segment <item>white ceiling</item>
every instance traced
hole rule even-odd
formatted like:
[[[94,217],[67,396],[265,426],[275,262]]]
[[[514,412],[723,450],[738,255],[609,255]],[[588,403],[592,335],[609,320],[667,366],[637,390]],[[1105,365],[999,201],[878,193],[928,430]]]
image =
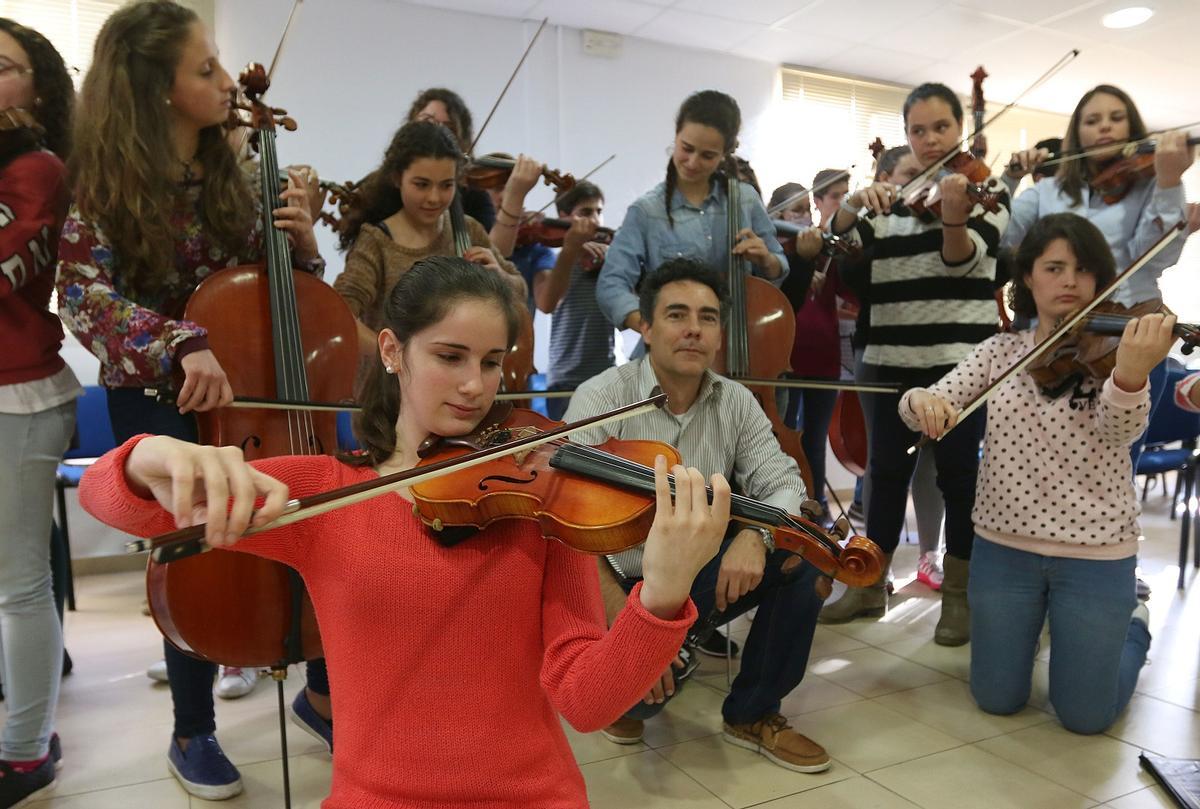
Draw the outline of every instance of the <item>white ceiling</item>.
[[[1099,83],[1114,83],[1129,92],[1152,127],[1176,126],[1200,119],[1200,0],[867,0],[411,0],[419,4],[520,19],[549,18],[551,24],[594,29],[751,58],[906,84],[939,80],[968,95],[972,70],[982,63],[990,74],[984,92],[990,102],[1009,102],[1073,47],[1083,54],[1047,84],[1021,99],[1024,106],[1068,114],[1084,91]],[[1123,31],[1105,29],[1099,22],[1103,13],[1129,5],[1147,5],[1157,12],[1147,24]]]

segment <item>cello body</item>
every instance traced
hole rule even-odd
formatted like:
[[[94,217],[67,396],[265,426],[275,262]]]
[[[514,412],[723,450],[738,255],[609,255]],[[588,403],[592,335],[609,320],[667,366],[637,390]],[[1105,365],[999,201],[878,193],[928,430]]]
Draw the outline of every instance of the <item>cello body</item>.
[[[294,571],[279,563],[235,551],[214,550],[168,564],[149,563],[148,590],[154,618],[164,636],[183,651],[227,666],[270,667],[290,658],[284,641],[299,609],[302,659],[321,657],[320,639],[312,606]],[[239,395],[277,398],[269,280],[265,268],[251,265],[223,270],[204,280],[188,302],[185,317],[209,329],[209,345]],[[333,402],[351,397],[357,360],[353,314],[333,289],[312,275],[292,270],[299,319],[304,325],[300,337],[312,399]],[[202,443],[240,447],[248,460],[290,454],[332,454],[337,448],[335,415],[331,413],[301,413],[235,408],[224,408],[197,414]]]

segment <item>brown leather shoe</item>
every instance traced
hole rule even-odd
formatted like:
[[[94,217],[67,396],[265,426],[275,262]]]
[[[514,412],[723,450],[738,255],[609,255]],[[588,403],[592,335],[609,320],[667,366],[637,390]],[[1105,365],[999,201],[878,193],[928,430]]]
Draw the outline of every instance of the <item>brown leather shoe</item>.
[[[724,739],[732,744],[758,752],[781,767],[802,773],[815,773],[827,770],[831,763],[830,757],[821,746],[792,729],[784,716],[777,714],[770,714],[755,723],[734,725],[724,723]]]
[[[602,730],[602,734],[611,742],[628,745],[641,742],[643,738],[644,720],[623,718]]]

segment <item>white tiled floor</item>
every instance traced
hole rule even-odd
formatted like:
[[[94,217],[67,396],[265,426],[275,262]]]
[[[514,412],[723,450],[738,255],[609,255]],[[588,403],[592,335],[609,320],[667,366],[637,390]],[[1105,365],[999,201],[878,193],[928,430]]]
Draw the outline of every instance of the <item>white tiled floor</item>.
[[[938,603],[927,589],[912,581],[917,549],[907,544],[898,552],[898,591],[887,619],[818,628],[808,676],[784,702],[784,711],[800,730],[826,746],[835,762],[828,772],[811,776],[785,771],[753,753],[724,743],[720,736],[720,706],[726,684],[725,662],[706,659],[697,677],[657,720],[647,723],[645,743],[622,748],[594,734],[567,733],[587,781],[593,806],[626,809],[649,807],[808,809],[946,807],[961,809],[1108,807],[1115,809],[1157,809],[1172,805],[1136,761],[1141,748],[1176,756],[1200,757],[1200,595],[1175,591],[1179,523],[1168,521],[1166,501],[1152,498],[1147,507],[1140,571],[1151,584],[1152,655],[1129,710],[1107,734],[1083,738],[1064,731],[1046,710],[1046,661],[1037,663],[1033,704],[1015,717],[993,717],[976,710],[966,686],[969,647],[947,649],[931,643]],[[69,616],[67,639],[77,670],[64,681],[58,719],[66,762],[53,798],[33,805],[41,809],[124,809],[131,806],[171,809],[217,805],[187,797],[167,774],[164,760],[170,727],[170,694],[144,677],[144,669],[156,656],[160,640],[150,620],[139,615],[143,579],[137,573],[86,577],[78,582],[80,610]],[[275,687],[265,680],[249,698],[218,704],[219,735],[229,756],[241,769],[247,792],[226,807],[282,807]],[[316,809],[328,786],[329,762],[315,742],[289,724],[293,804],[298,809]],[[286,686],[289,697],[301,683],[296,669]],[[747,624],[734,624],[734,636],[744,640]]]

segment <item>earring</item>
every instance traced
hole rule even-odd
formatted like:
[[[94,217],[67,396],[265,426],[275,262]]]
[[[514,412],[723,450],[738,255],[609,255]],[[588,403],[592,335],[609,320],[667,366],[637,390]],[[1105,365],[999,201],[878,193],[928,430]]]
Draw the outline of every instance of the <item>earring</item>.
[[[395,373],[395,369],[390,365],[385,365],[385,370],[387,374],[393,374]]]
[[[167,106],[171,106],[172,104],[171,100],[169,97],[164,99],[165,103]]]

